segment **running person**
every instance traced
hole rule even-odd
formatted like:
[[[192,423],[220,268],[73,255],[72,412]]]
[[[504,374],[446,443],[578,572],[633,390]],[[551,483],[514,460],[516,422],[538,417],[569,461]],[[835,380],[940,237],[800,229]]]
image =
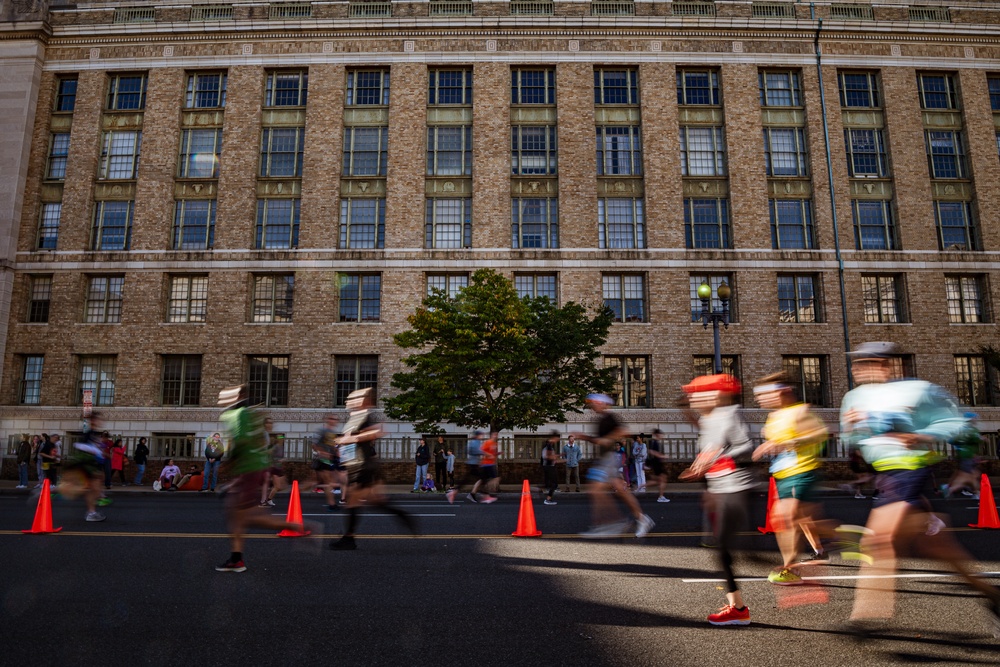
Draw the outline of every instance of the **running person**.
[[[667,480],[667,473],[663,462],[667,458],[664,452],[664,446],[662,440],[662,431],[658,428],[653,430],[651,439],[647,447],[647,451],[648,455],[647,464],[654,478],[657,481],[659,492],[656,502],[663,503],[671,502],[665,495]]]
[[[780,585],[795,585],[805,583],[794,568],[804,563],[796,563],[798,538],[800,531],[813,549],[806,562],[817,563],[827,561],[821,541],[817,521],[819,513],[817,493],[820,449],[828,435],[827,429],[806,404],[797,399],[790,379],[786,373],[780,372],[763,377],[754,388],[754,396],[761,407],[771,411],[761,433],[766,441],[753,452],[754,461],[766,456],[774,457],[769,469],[776,483],[777,497],[771,515],[783,561],[781,568],[769,574],[768,581]]]
[[[69,458],[64,476],[64,483],[59,489],[61,494],[70,497],[76,496],[77,488],[82,490],[87,508],[85,519],[89,522],[100,522],[106,519],[105,515],[96,510],[103,493],[102,485],[104,474],[103,448],[101,446],[99,430],[102,426],[102,416],[95,412],[90,415],[82,441],[75,444]],[[50,442],[53,453],[56,445]]]
[[[286,475],[284,468],[284,439],[272,436],[273,420],[268,416],[264,421],[265,434],[267,438],[267,451],[270,461],[270,466],[267,472],[262,494],[261,507],[272,507],[276,504],[272,501],[276,495],[287,486]]]
[[[598,447],[600,454],[598,461],[587,471],[587,491],[591,499],[593,516],[595,525],[581,536],[587,538],[607,538],[620,536],[629,526],[628,521],[615,520],[614,502],[610,494],[614,493],[624,503],[635,521],[635,536],[640,538],[645,536],[655,525],[652,519],[642,511],[637,499],[629,490],[619,471],[620,463],[617,448],[617,441],[628,436],[627,430],[608,408],[614,402],[606,394],[589,394],[586,400],[587,406],[595,413],[596,435],[591,436],[583,433],[573,433],[577,439],[590,441]]]
[[[705,477],[711,504],[714,509],[714,533],[717,551],[727,586],[727,605],[706,618],[711,625],[750,625],[750,610],[744,603],[733,569],[732,547],[735,535],[746,527],[749,495],[754,486],[753,473],[747,468],[753,448],[746,426],[739,417],[736,399],[741,392],[741,385],[735,377],[723,374],[698,377],[683,388],[689,395],[690,407],[699,413],[699,453],[693,464],[679,476],[683,480]]]
[[[413,519],[408,513],[390,504],[384,492],[384,481],[381,474],[378,455],[373,442],[382,435],[382,429],[372,418],[370,409],[373,404],[372,390],[368,388],[351,392],[345,404],[352,413],[344,429],[344,434],[336,441],[342,448],[342,462],[347,465],[349,477],[348,519],[346,529],[341,539],[331,543],[330,548],[336,550],[356,550],[355,534],[360,516],[360,506],[376,507],[393,514],[415,535],[416,527]]]
[[[475,430],[468,444],[466,461],[464,474],[459,484],[448,491],[446,495],[450,504],[453,504],[456,497],[464,486],[470,484],[475,487],[479,477],[479,472],[478,470],[481,457],[481,449],[482,443],[481,439],[483,434],[482,430]],[[475,497],[471,491],[466,497],[473,502],[477,502]]]
[[[921,494],[930,477],[930,465],[937,460],[931,445],[936,441],[953,439],[967,424],[958,412],[954,399],[938,386],[919,380],[890,381],[892,360],[898,348],[892,343],[872,342],[863,344],[852,354],[851,371],[857,386],[845,395],[841,408],[841,432],[851,445],[857,445],[877,473],[878,498],[869,516],[866,534],[861,541],[861,548],[874,562],[862,561],[862,575],[856,585],[855,603],[851,616],[851,629],[863,637],[865,628],[857,623],[871,619],[892,617],[894,609],[896,545],[918,541],[923,555],[946,563],[971,586],[987,598],[995,635],[1000,636],[1000,590],[973,574],[967,564],[973,559],[947,531],[934,531],[927,501]]]
[[[337,441],[338,435],[336,431],[337,419],[335,415],[327,415],[323,426],[317,431],[312,445],[313,457],[313,467],[316,473],[316,482],[307,486],[303,491],[316,487],[324,492],[328,511],[337,509],[332,490],[334,482],[334,475],[340,462],[337,450]]]
[[[493,431],[488,439],[481,444],[480,450],[479,477],[469,494],[473,502],[481,502],[487,504],[494,503],[497,499],[490,491],[499,485],[498,478],[497,462],[498,454],[498,432]],[[484,489],[486,497],[482,500],[478,500],[477,492],[481,485]]]
[[[222,572],[243,572],[247,569],[243,559],[244,532],[250,526],[294,531],[303,535],[310,534],[302,523],[292,523],[267,514],[259,505],[259,496],[265,474],[270,464],[264,437],[263,422],[258,412],[248,405],[248,392],[246,384],[221,391],[218,404],[226,407],[221,417],[227,424],[231,440],[231,444],[224,465],[236,476],[229,487],[225,502],[225,512],[230,534],[231,553],[228,559],[215,570]]]
[[[942,486],[941,490],[944,497],[948,498],[952,493],[961,490],[962,494],[979,500],[980,473],[978,467],[978,460],[982,439],[980,432],[973,423],[977,416],[973,413],[966,413],[967,425],[951,443],[954,449],[957,461],[957,468],[948,483]]]

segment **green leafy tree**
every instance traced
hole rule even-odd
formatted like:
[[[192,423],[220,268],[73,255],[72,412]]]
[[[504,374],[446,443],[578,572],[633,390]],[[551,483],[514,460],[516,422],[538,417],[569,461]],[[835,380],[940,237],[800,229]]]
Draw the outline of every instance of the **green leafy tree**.
[[[402,360],[408,370],[393,375],[392,386],[401,392],[385,401],[388,416],[414,422],[421,431],[433,432],[441,422],[451,422],[467,428],[487,427],[493,430],[517,428],[534,430],[548,421],[563,421],[567,411],[580,411],[587,392],[611,390],[614,370],[598,367],[599,349],[606,340],[612,320],[612,311],[603,307],[595,313],[572,301],[559,308],[547,298],[519,298],[510,280],[491,270],[482,269],[474,273],[468,285],[453,298],[435,290],[408,319],[411,329],[393,336],[399,348],[418,351]]]

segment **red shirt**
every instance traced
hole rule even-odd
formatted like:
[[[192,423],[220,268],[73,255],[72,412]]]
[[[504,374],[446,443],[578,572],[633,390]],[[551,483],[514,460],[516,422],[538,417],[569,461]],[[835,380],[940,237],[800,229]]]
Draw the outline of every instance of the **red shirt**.
[[[480,465],[495,465],[497,462],[497,442],[494,440],[486,440],[481,447],[481,455]]]

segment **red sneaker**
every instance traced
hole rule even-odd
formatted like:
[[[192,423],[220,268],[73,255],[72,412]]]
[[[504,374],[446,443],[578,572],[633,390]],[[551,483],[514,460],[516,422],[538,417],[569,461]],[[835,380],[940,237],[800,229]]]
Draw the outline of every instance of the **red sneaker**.
[[[745,626],[750,624],[750,615],[749,608],[745,606],[742,611],[738,610],[732,605],[728,605],[720,609],[718,613],[709,615],[707,619],[710,624],[717,626],[738,625]]]

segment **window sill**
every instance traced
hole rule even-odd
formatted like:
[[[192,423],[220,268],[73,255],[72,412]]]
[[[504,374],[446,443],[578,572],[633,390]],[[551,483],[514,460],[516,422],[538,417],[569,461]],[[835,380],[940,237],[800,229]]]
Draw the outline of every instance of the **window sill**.
[[[913,322],[884,323],[886,322],[865,322],[864,325],[867,326],[888,326],[892,327],[899,326],[912,326]]]
[[[979,322],[975,323],[969,322],[949,322],[949,326],[956,326],[977,327],[995,325],[995,322]]]
[[[810,327],[820,325],[827,325],[829,322],[778,322],[779,326],[805,326]]]
[[[295,323],[293,322],[244,322],[244,325],[249,326],[289,326]]]
[[[76,326],[120,326],[122,322],[77,322],[73,324]]]
[[[340,321],[332,323],[335,325],[381,325],[384,323],[381,321]]]
[[[19,325],[30,326],[48,326],[50,322],[18,322],[17,324]]]
[[[204,326],[208,323],[204,322],[158,322],[158,325],[165,326]]]

